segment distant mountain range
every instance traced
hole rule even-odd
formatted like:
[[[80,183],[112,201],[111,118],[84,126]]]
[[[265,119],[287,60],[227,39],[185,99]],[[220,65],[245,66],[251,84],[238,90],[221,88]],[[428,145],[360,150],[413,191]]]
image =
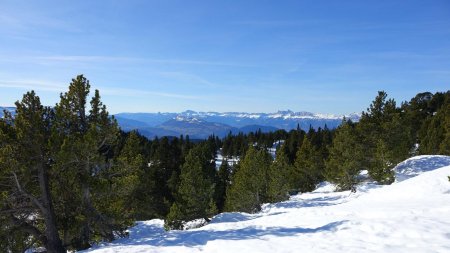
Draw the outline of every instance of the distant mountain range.
[[[355,113],[347,115],[317,114],[307,112],[279,111],[275,113],[253,113],[231,112],[222,113],[214,112],[197,112],[189,110],[179,113],[120,113],[114,115],[120,126],[125,131],[137,130],[143,135],[149,138],[165,136],[172,136],[189,135],[191,139],[203,139],[213,134],[220,137],[224,137],[230,132],[236,134],[240,132],[246,133],[259,131],[268,132],[283,129],[288,131],[299,127],[304,130],[308,130],[310,126],[316,129],[320,127],[336,128],[341,122],[344,117],[353,121],[359,121],[360,115]],[[15,114],[15,107],[0,107],[0,117],[3,117],[3,109]]]
[[[121,113],[114,115],[123,130],[128,131],[136,129],[142,134],[150,138],[157,136],[171,136],[188,135],[192,138],[197,139],[201,139],[206,138],[212,134],[221,137],[226,136],[229,132],[236,133],[240,132],[247,133],[260,130],[264,132],[274,131],[280,129],[290,130],[299,127],[307,131],[311,125],[314,128],[322,127],[335,128],[341,123],[344,115],[318,114],[307,112],[279,111],[275,113],[252,113],[230,112],[225,113],[211,112],[197,112],[189,110],[181,113]],[[344,116],[354,121],[358,121],[360,117],[358,113]]]
[[[0,117],[1,119],[4,115],[4,110],[5,110],[13,114],[14,116],[15,112],[15,107],[1,107],[0,105]]]

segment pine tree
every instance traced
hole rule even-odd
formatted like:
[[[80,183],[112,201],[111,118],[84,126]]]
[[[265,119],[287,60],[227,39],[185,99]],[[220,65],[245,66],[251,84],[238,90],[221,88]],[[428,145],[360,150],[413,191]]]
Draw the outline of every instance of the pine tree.
[[[109,206],[123,210],[120,217],[127,219],[131,222],[135,218],[142,218],[142,213],[147,213],[150,205],[153,201],[148,189],[153,189],[155,182],[146,180],[144,184],[143,180],[147,179],[145,172],[145,163],[144,158],[141,152],[141,145],[139,136],[137,132],[133,131],[128,134],[124,145],[120,152],[112,169],[112,176],[109,183],[110,191],[112,194],[110,201]]]
[[[444,116],[443,124],[444,132],[444,136],[442,141],[440,145],[439,153],[443,155],[450,155],[450,96],[447,96],[446,103],[441,109],[440,111]]]
[[[184,228],[184,221],[185,215],[182,209],[178,204],[177,202],[174,202],[170,208],[170,210],[165,219],[164,226],[165,230],[183,230]]]
[[[419,150],[421,154],[450,154],[450,115],[450,91],[445,94],[446,99],[441,104],[437,105],[438,110],[433,113],[434,115],[428,117],[422,126],[421,132],[420,145]]]
[[[287,138],[286,138],[284,151],[288,157],[291,164],[293,164],[295,160],[297,151],[303,142],[303,140],[305,137],[306,133],[303,131],[298,127],[297,130],[291,130],[289,133]]]
[[[284,145],[276,152],[276,158],[273,163],[270,164],[269,172],[268,179],[269,177],[268,188],[268,201],[273,203],[283,201],[289,199],[288,192],[290,188],[289,183],[289,174],[293,169],[291,164],[289,164],[289,160],[283,149],[284,149]]]
[[[38,241],[50,252],[65,252],[58,230],[57,221],[54,206],[54,200],[50,190],[50,183],[52,171],[51,157],[49,155],[48,139],[50,132],[51,109],[42,107],[39,97],[32,91],[25,94],[21,102],[16,102],[16,115],[14,121],[9,114],[8,119],[2,121],[0,129],[0,165],[1,195],[0,210],[1,230],[12,231],[18,231],[5,235],[8,241],[12,241],[12,245],[6,245],[5,249],[13,249],[20,245],[14,242],[18,238],[31,237]],[[32,220],[28,217],[37,217]]]
[[[403,125],[408,127],[409,132],[409,136],[410,146],[412,146],[419,142],[419,133],[425,120],[433,114],[430,110],[430,103],[433,97],[433,93],[428,92],[418,94],[407,103],[403,103],[401,107],[404,113],[403,120]]]
[[[402,124],[401,114],[393,99],[386,100],[387,94],[381,90],[366,112],[364,112],[358,125],[358,130],[364,136],[363,143],[366,153],[364,161],[364,166],[368,168],[369,174],[372,178],[382,184],[391,184],[394,180],[393,167],[400,161],[408,157],[409,153],[412,148],[409,139],[409,129]]]
[[[60,95],[60,101],[55,107],[55,123],[52,129],[52,136],[51,140],[54,154],[54,166],[57,173],[53,188],[59,199],[57,207],[65,243],[76,249],[84,249],[96,242],[102,240],[112,240],[119,236],[125,236],[124,230],[130,223],[125,219],[114,219],[121,216],[123,209],[111,209],[106,198],[111,192],[108,186],[108,182],[113,172],[111,157],[119,136],[119,131],[116,121],[110,117],[100,99],[99,91],[95,91],[90,103],[90,110],[88,111],[87,104],[90,87],[89,81],[81,75],[73,79],[67,92]]]
[[[217,210],[213,204],[215,167],[213,158],[210,153],[207,145],[199,145],[190,150],[182,167],[180,177],[180,183],[175,202],[172,206],[168,215],[165,221],[165,229],[183,229],[183,223],[192,220],[202,218],[208,221],[210,216],[214,214]]]
[[[156,178],[155,196],[161,197],[163,201],[157,201],[153,204],[158,216],[165,217],[168,213],[171,206],[175,200],[175,196],[179,183],[179,176],[182,156],[186,150],[182,150],[181,146],[172,145],[170,141],[166,136],[160,139],[155,139],[152,143],[152,151],[149,160],[149,167],[146,176],[152,177]],[[189,143],[189,139],[187,136],[185,143]]]
[[[300,148],[297,153],[295,163],[295,168],[292,172],[291,179],[291,186],[303,192],[311,191],[315,189],[317,184],[323,180],[324,162],[320,150],[313,146],[308,138],[304,138],[303,142]]]
[[[355,187],[358,182],[358,178],[357,177],[359,172],[362,168],[362,158],[364,154],[362,148],[361,141],[355,129],[355,125],[350,121],[348,121],[344,120],[337,130],[330,150],[330,154],[328,159],[326,162],[326,180],[333,183],[337,186],[337,190],[350,190],[354,191]]]
[[[215,186],[215,193],[216,205],[219,212],[223,212],[226,198],[226,191],[230,184],[231,180],[231,169],[226,159],[224,159],[221,165],[217,174],[217,178],[216,180],[217,182]]]
[[[271,161],[271,157],[265,149],[257,150],[254,146],[250,145],[243,159],[239,164],[239,166],[234,175],[230,187],[228,188],[225,209],[229,211],[239,211],[251,213],[258,212],[261,208],[261,204],[268,201],[267,192],[269,178],[268,177],[268,172]]]

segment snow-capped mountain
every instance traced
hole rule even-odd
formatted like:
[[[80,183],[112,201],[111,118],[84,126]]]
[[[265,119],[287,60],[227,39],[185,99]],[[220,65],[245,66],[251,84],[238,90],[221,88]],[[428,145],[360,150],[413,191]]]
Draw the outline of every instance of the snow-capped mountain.
[[[256,113],[234,112],[227,112],[223,113],[215,112],[199,112],[188,110],[177,114],[178,117],[199,118],[229,118],[252,119],[286,119],[284,120],[293,119],[315,119],[342,120],[343,117],[349,118],[353,120],[359,120],[360,115],[355,113],[347,115],[321,114],[314,113],[302,111],[303,112],[294,112],[290,110],[283,111],[279,111],[274,113]]]
[[[266,113],[226,112],[199,112],[188,110],[180,113],[121,113],[114,115],[122,129],[126,131],[137,130],[142,134],[150,138],[165,136],[173,136],[188,135],[193,139],[203,139],[213,134],[222,138],[230,132],[235,133],[243,132],[244,133],[254,132],[260,130],[264,132],[275,131],[279,129],[283,129],[288,131],[299,127],[304,130],[308,130],[310,127],[317,128],[326,126],[331,129],[338,127],[344,117],[353,121],[359,121],[360,115],[355,113],[347,115],[319,114],[308,112],[294,112],[290,110]],[[15,107],[0,107],[0,117],[3,117],[3,109],[15,114]]]
[[[0,118],[4,116],[4,111],[7,111],[14,115],[15,111],[15,107],[1,107],[0,105]]]
[[[181,134],[188,134],[194,138],[203,138],[212,134],[223,136],[229,132],[246,132],[255,131],[259,129],[263,131],[274,131],[278,129],[284,129],[288,131],[299,127],[307,131],[310,126],[314,128],[324,127],[333,128],[337,127],[342,121],[344,117],[353,121],[359,121],[360,114],[339,115],[327,114],[317,114],[309,112],[294,112],[290,110],[271,113],[261,113],[227,112],[223,113],[217,112],[199,112],[188,110],[180,113],[120,113],[115,116],[123,130],[128,130],[138,129],[142,134],[151,137],[164,135]],[[170,133],[164,134],[165,130],[170,131]],[[183,123],[183,127],[178,126]],[[160,134],[155,134],[156,130]]]

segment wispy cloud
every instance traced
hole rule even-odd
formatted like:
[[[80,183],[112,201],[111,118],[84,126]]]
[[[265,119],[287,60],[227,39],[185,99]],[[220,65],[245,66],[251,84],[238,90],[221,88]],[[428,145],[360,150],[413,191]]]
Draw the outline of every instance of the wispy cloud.
[[[170,98],[185,99],[195,100],[196,99],[201,99],[201,97],[181,94],[166,92],[154,91],[138,89],[126,88],[105,87],[99,86],[94,86],[93,89],[99,89],[102,94],[118,96],[127,97],[137,97],[154,96]],[[67,90],[68,84],[59,84],[53,81],[35,80],[0,80],[0,88],[5,88],[25,90],[46,91],[59,92],[63,92]]]
[[[385,52],[380,52],[367,54],[368,56],[385,59],[396,60],[400,59],[413,60],[438,59],[448,59],[450,58],[448,55],[435,53],[435,54],[422,54],[414,52],[402,51],[383,51]]]
[[[118,61],[138,61],[143,59],[137,58],[128,57],[110,56],[91,56],[83,55],[85,56],[79,55],[55,55],[53,56],[42,56],[28,57],[24,57],[25,59],[29,59],[33,60],[51,62],[97,62]]]
[[[110,56],[103,56],[73,55],[61,55],[57,56],[47,56],[31,57],[37,60],[49,61],[60,62],[102,62],[125,61],[131,61],[145,63],[158,63],[163,64],[186,65],[207,65],[224,66],[247,67],[252,67],[253,65],[242,64],[238,63],[229,62],[213,61],[191,60],[187,59],[166,59],[146,58],[132,57]]]
[[[196,60],[186,59],[167,59],[147,58],[139,57],[117,56],[86,55],[62,55],[40,56],[14,56],[4,55],[0,57],[0,62],[23,62],[39,64],[59,63],[63,62],[82,63],[114,62],[125,62],[148,63],[164,64],[179,65],[202,65],[217,66],[240,67],[258,67],[254,64],[248,64],[231,62],[213,61]]]
[[[305,26],[318,24],[322,24],[329,21],[323,20],[243,20],[241,21],[234,22],[231,24],[237,25],[258,26],[278,26],[276,27],[283,26]]]
[[[98,87],[98,88],[102,94],[130,97],[139,97],[154,96],[172,98],[182,99],[195,100],[202,99],[201,97],[181,94],[166,92],[152,91],[139,89],[125,88],[100,87]]]
[[[224,86],[214,82],[212,82],[200,76],[194,74],[182,72],[160,72],[159,74],[162,76],[185,82],[189,82],[190,85],[194,85],[198,84],[202,86],[207,86],[213,88],[223,87]]]
[[[28,10],[22,10],[22,11],[14,13],[14,15],[9,14],[5,12],[0,13],[0,30],[9,34],[24,34],[38,30],[59,30],[71,32],[81,32],[80,28],[74,25],[72,25],[63,20],[52,17],[49,15],[43,15],[36,12],[26,11]]]
[[[54,82],[45,81],[39,80],[0,80],[0,87],[5,88],[22,89],[33,90],[52,91],[62,92],[67,86],[58,84]]]

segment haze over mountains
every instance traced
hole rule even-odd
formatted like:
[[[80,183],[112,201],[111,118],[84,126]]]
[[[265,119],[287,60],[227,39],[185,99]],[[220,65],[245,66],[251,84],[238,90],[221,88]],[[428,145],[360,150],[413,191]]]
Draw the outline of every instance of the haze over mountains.
[[[220,137],[224,137],[231,132],[235,134],[241,132],[246,133],[258,131],[267,132],[283,129],[288,131],[299,127],[304,130],[308,130],[310,126],[316,129],[320,127],[336,128],[342,121],[343,117],[355,121],[359,121],[360,115],[355,113],[347,115],[319,114],[308,112],[279,111],[274,113],[261,113],[227,112],[223,113],[215,112],[199,112],[188,110],[180,113],[119,113],[114,115],[120,126],[125,131],[137,130],[143,135],[149,138],[168,136],[173,136],[188,135],[193,139],[204,139],[213,134]],[[3,109],[15,114],[15,107],[0,107],[0,117],[3,117]]]
[[[314,128],[324,127],[333,128],[337,127],[345,117],[355,121],[359,120],[359,114],[340,115],[324,114],[316,114],[308,112],[279,111],[274,113],[255,113],[233,112],[220,113],[218,112],[198,112],[189,110],[179,113],[120,113],[115,115],[116,119],[123,130],[128,131],[136,129],[142,134],[150,138],[157,136],[171,136],[188,135],[192,138],[197,139],[202,139],[214,134],[222,138],[230,132],[237,133],[241,132],[246,133],[260,130],[264,132],[275,131],[279,129],[289,130],[294,129],[298,126],[304,130],[308,130],[310,126]]]
[[[15,113],[15,107],[1,107],[0,105],[0,118],[4,116],[4,111],[7,111],[13,114]]]

